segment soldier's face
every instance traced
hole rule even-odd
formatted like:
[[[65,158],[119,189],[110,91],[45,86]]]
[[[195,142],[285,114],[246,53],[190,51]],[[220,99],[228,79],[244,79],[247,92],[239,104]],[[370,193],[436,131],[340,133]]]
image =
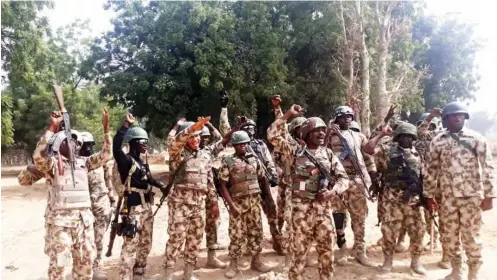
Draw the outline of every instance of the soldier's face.
[[[143,154],[147,152],[148,148],[148,139],[137,139],[136,142],[137,148],[140,154]]]
[[[352,120],[353,119],[351,115],[341,115],[343,116],[338,116],[335,121],[338,126],[342,129],[348,129]]]
[[[240,154],[242,155],[246,153],[247,151],[247,143],[240,143],[242,144],[237,144],[233,145],[236,154]]]
[[[94,142],[84,142],[80,151],[80,155],[86,157],[87,157],[93,154],[93,148],[95,144]]]
[[[447,128],[452,131],[459,131],[464,126],[465,120],[465,114],[461,113],[457,113],[459,114],[452,114],[447,116],[446,121]]]
[[[251,125],[247,126],[246,126],[241,130],[244,130],[248,134],[250,138],[253,138],[255,134],[255,127]]]
[[[315,146],[320,146],[324,145],[324,141],[326,133],[324,126],[319,128],[314,129],[309,133],[308,138],[308,144],[311,144]]]
[[[187,147],[192,150],[197,150],[199,149],[200,141],[200,135],[194,135],[189,138],[186,144]]]
[[[208,145],[210,138],[210,136],[201,136],[200,143],[199,147],[202,149]]]
[[[68,146],[67,142],[67,138],[66,140],[62,141],[60,145],[59,151],[64,157],[69,158],[69,149],[72,149],[73,154],[76,155],[78,154],[76,153],[79,149],[79,148],[76,141],[75,140],[71,140],[69,146]]]
[[[402,134],[398,136],[398,141],[399,145],[403,148],[408,149],[412,148],[413,140],[414,142],[414,137],[410,135],[404,134]]]

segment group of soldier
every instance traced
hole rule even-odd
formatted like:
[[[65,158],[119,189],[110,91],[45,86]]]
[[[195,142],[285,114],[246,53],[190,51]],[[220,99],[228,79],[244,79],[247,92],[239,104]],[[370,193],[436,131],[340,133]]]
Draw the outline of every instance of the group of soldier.
[[[354,111],[346,106],[338,107],[328,125],[319,117],[303,117],[302,107],[294,105],[284,114],[281,108],[279,95],[272,98],[275,120],[267,130],[267,139],[273,148],[272,154],[264,141],[257,138],[256,122],[243,116],[237,117],[236,127],[230,127],[228,120],[228,97],[226,92],[221,92],[220,131],[209,122],[210,117],[201,117],[195,122],[179,120],[166,139],[169,156],[169,181],[167,185],[153,178],[147,163],[143,158],[148,148],[148,136],[145,130],[136,125],[135,119],[129,112],[111,143],[107,110],[103,114],[104,143],[101,152],[93,153],[94,140],[90,133],[73,131],[69,141],[63,131],[59,131],[62,118],[60,112],[52,112],[49,126],[41,138],[33,155],[33,164],[18,176],[22,185],[30,185],[43,177],[47,181],[49,196],[46,212],[46,237],[45,252],[50,258],[48,273],[50,279],[62,279],[68,256],[73,255],[73,279],[107,279],[102,269],[103,236],[109,226],[114,208],[122,222],[113,224],[118,235],[123,236],[119,270],[120,279],[134,279],[144,275],[152,243],[154,217],[153,208],[153,186],[159,189],[168,206],[168,239],[164,256],[163,271],[156,278],[171,280],[175,265],[184,244],[184,279],[193,280],[204,231],[208,250],[207,267],[226,268],[225,278],[234,278],[240,271],[239,262],[245,252],[251,254],[251,268],[262,273],[272,270],[261,258],[263,231],[261,209],[267,218],[274,250],[285,257],[284,270],[290,279],[302,279],[305,267],[316,265],[307,255],[314,244],[320,279],[332,279],[335,264],[344,265],[349,261],[349,255],[364,267],[374,266],[366,254],[365,235],[369,201],[378,201],[378,218],[381,226],[384,261],[380,268],[384,273],[392,270],[394,252],[401,250],[406,232],[410,239],[411,270],[420,275],[427,274],[420,259],[424,249],[423,240],[426,232],[430,233],[430,248],[438,246],[435,224],[437,219],[443,254],[440,267],[453,270],[445,279],[462,279],[461,242],[468,258],[468,279],[477,279],[482,262],[480,233],[482,222],[482,212],[493,208],[495,178],[491,152],[484,137],[464,126],[470,114],[464,104],[453,102],[422,116],[416,126],[405,121],[393,121],[394,105],[369,139],[361,133]],[[223,201],[229,212],[229,265],[216,258],[216,250],[222,249],[217,240],[219,217],[218,198]],[[347,249],[345,231],[349,218],[354,240],[351,250]],[[228,146],[233,145],[234,153],[221,157],[220,153]],[[277,197],[273,198],[271,190],[277,186]],[[76,155],[74,165],[70,158],[70,151]],[[337,255],[333,253],[335,242],[339,249]],[[443,128],[438,126],[438,118],[442,118]]]

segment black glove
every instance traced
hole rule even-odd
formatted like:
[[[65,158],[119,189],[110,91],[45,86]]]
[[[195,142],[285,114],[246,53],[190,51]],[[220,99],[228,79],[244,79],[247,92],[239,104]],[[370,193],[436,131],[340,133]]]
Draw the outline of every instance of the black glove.
[[[228,93],[226,90],[222,90],[220,93],[220,100],[221,106],[222,108],[226,108],[228,104],[229,100]]]

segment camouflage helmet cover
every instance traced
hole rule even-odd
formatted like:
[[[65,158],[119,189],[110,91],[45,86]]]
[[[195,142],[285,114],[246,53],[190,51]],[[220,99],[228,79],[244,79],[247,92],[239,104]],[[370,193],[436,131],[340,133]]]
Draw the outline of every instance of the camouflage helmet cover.
[[[246,131],[242,131],[244,130],[241,130],[234,132],[231,137],[231,144],[234,145],[239,144],[246,143],[250,142],[250,138]]]
[[[302,125],[302,137],[305,138],[312,130],[323,127],[326,128],[327,128],[326,124],[325,123],[321,118],[317,117],[310,117],[312,118],[308,118]]]
[[[307,119],[304,117],[295,117],[291,122],[289,126],[289,132],[292,133],[297,128],[303,125],[303,124]]]
[[[399,124],[395,130],[394,133],[393,137],[394,141],[397,140],[398,136],[405,134],[413,136],[416,141],[417,137],[417,129],[415,125],[405,122],[403,122]]]

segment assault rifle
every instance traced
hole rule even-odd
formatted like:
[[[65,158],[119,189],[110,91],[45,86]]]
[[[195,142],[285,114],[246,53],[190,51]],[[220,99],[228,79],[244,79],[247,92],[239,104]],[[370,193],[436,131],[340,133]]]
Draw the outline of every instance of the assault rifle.
[[[106,253],[106,257],[108,257],[112,256],[112,251],[115,238],[119,229],[119,219],[120,211],[123,199],[123,197],[119,197],[117,204],[117,208],[116,209],[114,218],[111,225],[111,230],[109,242],[108,247],[108,249]]]
[[[373,199],[370,194],[369,194],[364,176],[358,162],[358,158],[354,149],[351,149],[346,139],[339,133],[335,134],[338,136],[344,149],[339,158],[342,163],[346,158],[349,158],[355,170],[360,177],[362,182],[363,182],[363,187],[360,188],[363,192],[365,196],[369,201],[373,201]]]
[[[422,174],[418,174],[412,169],[408,166],[403,155],[400,155],[389,159],[393,165],[401,167],[401,174],[399,174],[398,179],[407,182],[407,187],[404,191],[403,196],[403,200],[408,203],[413,196],[418,195],[420,200],[417,206],[427,207],[427,202],[426,198],[423,194],[423,187]],[[436,227],[438,228],[438,224],[435,220],[432,213],[432,218]]]
[[[72,138],[71,132],[71,128],[69,115],[64,105],[64,101],[62,89],[59,85],[53,85],[53,91],[57,101],[59,109],[63,115],[63,120],[60,125],[62,126],[66,136],[68,147],[70,147],[70,142]],[[75,156],[72,149],[68,148],[68,153],[71,169],[71,173],[73,185],[74,189],[76,187],[74,174],[76,161],[75,160]]]
[[[263,156],[261,151],[259,150],[261,149],[257,149],[257,151],[254,151],[250,145],[249,143],[247,146],[249,152],[256,156],[267,179],[271,187],[274,187],[278,185],[277,178],[274,178],[274,177],[267,169],[263,160]]]

